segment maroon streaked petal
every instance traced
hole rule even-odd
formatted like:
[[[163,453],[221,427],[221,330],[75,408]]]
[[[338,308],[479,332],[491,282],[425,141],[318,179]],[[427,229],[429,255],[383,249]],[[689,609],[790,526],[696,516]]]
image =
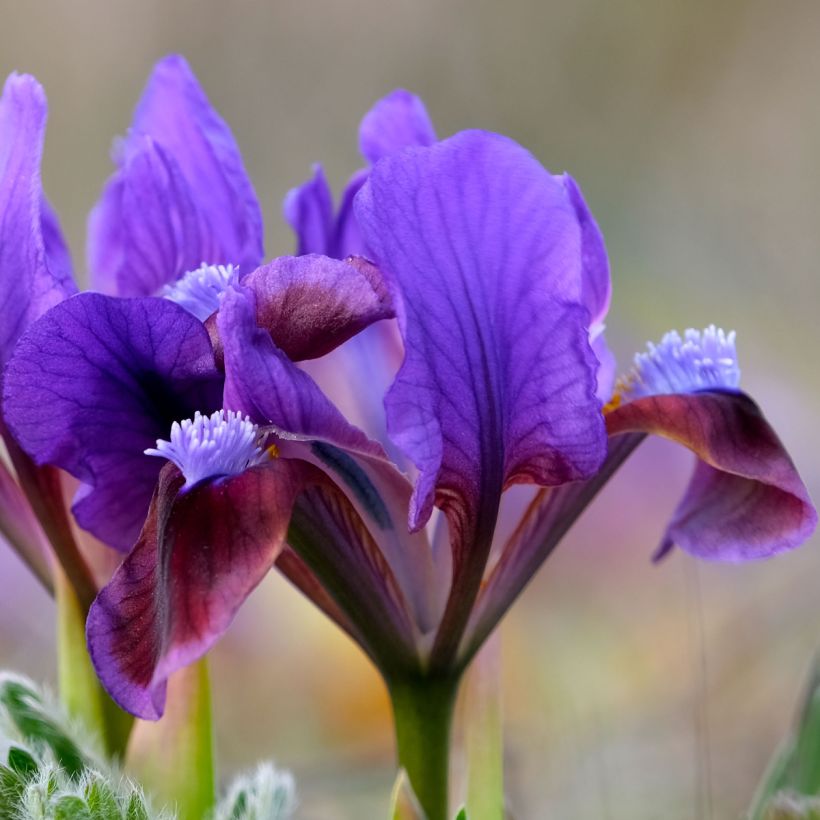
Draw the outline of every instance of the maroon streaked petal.
[[[310,569],[333,600],[351,622],[362,646],[382,670],[417,669],[416,631],[403,593],[379,545],[345,494],[329,480],[309,486],[296,500],[288,534],[288,543]]]
[[[147,520],[136,545],[92,605],[87,622],[88,646],[97,674],[112,698],[124,709],[144,719],[158,719],[163,713],[167,678],[174,671],[204,655],[228,627],[240,605],[262,579],[282,551],[294,500],[304,480],[299,463],[275,460],[240,474],[203,483],[180,493],[184,479],[173,464],[163,468]]]
[[[376,321],[394,317],[392,303],[384,281],[377,268],[365,259],[353,256],[342,262],[319,254],[294,257],[281,257],[257,269],[243,279],[242,284],[254,293],[256,301],[256,324],[269,331],[277,347],[293,361],[322,357]]]
[[[686,493],[672,517],[661,543],[660,552],[665,553],[674,543],[693,555],[710,560],[736,562],[769,557],[797,546],[808,538],[816,526],[817,513],[789,455],[753,400],[739,391],[704,391],[690,394],[651,396],[637,399],[614,409],[607,417],[607,428],[611,437],[626,433],[649,433],[662,436],[684,445],[698,455],[699,461]]]
[[[343,493],[377,544],[396,586],[413,615],[413,620],[420,632],[427,632],[435,626],[440,615],[436,602],[441,600],[438,587],[442,580],[434,563],[431,549],[425,532],[409,533],[406,526],[406,515],[413,487],[393,464],[383,457],[337,446],[330,441],[281,438],[277,443],[280,455],[286,458],[297,458],[312,464],[325,473]]]

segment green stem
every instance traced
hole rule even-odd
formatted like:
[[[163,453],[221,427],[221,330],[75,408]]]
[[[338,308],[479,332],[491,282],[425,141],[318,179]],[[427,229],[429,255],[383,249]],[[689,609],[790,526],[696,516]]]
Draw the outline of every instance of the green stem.
[[[503,820],[505,814],[504,799],[503,752],[503,729],[500,670],[500,634],[497,629],[483,646],[466,672],[465,688],[463,700],[464,740],[467,762],[467,809],[470,820]]]
[[[88,654],[85,637],[85,616],[74,589],[60,568],[55,568],[54,576],[57,610],[57,643],[58,675],[60,699],[69,715],[76,718],[101,739],[105,751],[111,756],[122,757],[132,724],[134,719],[118,708],[103,690],[97,678]]]
[[[453,711],[459,683],[458,675],[437,677],[418,677],[395,679],[388,684],[393,709],[399,765],[405,769],[413,789],[426,814],[427,820],[449,820],[449,756]]]
[[[179,820],[201,820],[209,815],[215,802],[215,781],[210,690],[207,659],[203,658],[195,663],[175,673],[168,682],[165,715],[157,722],[137,721],[128,750],[127,767],[156,798],[158,803],[176,807]]]

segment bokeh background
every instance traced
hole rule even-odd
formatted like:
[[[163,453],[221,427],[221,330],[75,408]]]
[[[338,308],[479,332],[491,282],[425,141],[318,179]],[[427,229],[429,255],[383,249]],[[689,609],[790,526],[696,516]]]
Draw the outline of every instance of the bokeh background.
[[[820,497],[820,330],[817,319],[820,279],[820,7],[816,0],[671,0],[470,2],[463,0],[274,2],[67,0],[49,3],[2,0],[0,4],[0,74],[16,69],[35,73],[48,90],[51,111],[44,169],[45,189],[61,215],[80,275],[84,275],[85,218],[110,170],[109,144],[124,129],[153,61],[172,50],[185,54],[239,141],[266,215],[268,255],[290,253],[294,243],[280,216],[281,197],[321,159],[337,189],[358,165],[356,130],[360,117],[379,96],[400,85],[422,94],[442,136],[469,126],[502,131],[528,146],[552,171],[568,170],[579,180],[608,240],[616,286],[608,335],[625,369],[633,352],[668,329],[717,323],[737,330],[745,383],[783,436],[815,497]],[[680,554],[655,567],[648,558],[691,468],[689,456],[670,445],[650,443],[632,458],[542,570],[502,627],[509,804],[516,818],[639,820],[738,817],[789,721],[807,665],[820,639],[820,541],[774,561],[748,566],[697,565]],[[384,818],[392,775],[392,743],[385,693],[360,652],[273,575],[257,591],[213,656],[218,743],[223,775],[268,756],[295,772],[304,820]],[[53,680],[53,605],[0,544],[0,664]]]

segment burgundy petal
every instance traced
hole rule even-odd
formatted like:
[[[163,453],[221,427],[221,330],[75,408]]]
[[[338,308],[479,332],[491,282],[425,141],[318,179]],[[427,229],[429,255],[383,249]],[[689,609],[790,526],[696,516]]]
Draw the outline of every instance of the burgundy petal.
[[[817,514],[804,485],[783,445],[754,402],[745,394],[733,391],[706,391],[691,394],[651,396],[634,400],[615,409],[606,418],[610,436],[631,433],[651,433],[676,441],[692,450],[699,459],[693,478],[668,527],[661,544],[662,553],[673,544],[700,558],[734,562],[769,557],[797,546],[808,538],[816,526]]]
[[[393,317],[392,302],[380,273],[372,264],[357,256],[341,261],[317,255],[281,257],[259,268],[244,278],[242,284],[254,293],[256,300],[256,324],[269,331],[277,347],[293,361],[317,358],[326,354],[374,322]]]
[[[202,483],[185,492],[179,492],[184,479],[172,464],[163,468],[147,521],[136,545],[91,607],[87,623],[88,646],[97,674],[112,698],[125,710],[145,719],[158,719],[163,713],[167,678],[173,672],[204,655],[229,626],[237,610],[275,562],[283,547],[294,498],[301,484],[298,463],[276,460],[237,475]]]

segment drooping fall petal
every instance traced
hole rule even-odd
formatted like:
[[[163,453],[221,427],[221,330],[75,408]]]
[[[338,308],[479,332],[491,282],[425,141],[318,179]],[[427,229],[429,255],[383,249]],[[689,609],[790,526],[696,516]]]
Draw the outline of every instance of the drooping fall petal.
[[[93,604],[88,617],[87,630],[89,648],[97,673],[112,698],[124,709],[145,719],[158,719],[163,713],[167,677],[174,671],[201,657],[227,629],[240,605],[270,569],[282,549],[294,499],[301,484],[298,463],[275,460],[235,475],[204,482],[182,493],[183,478],[173,464],[163,468],[145,525],[136,545]]]
[[[318,255],[281,257],[257,269],[243,279],[242,284],[254,293],[256,304],[256,325],[269,331],[277,347],[293,361],[317,358],[326,354],[376,321],[393,317],[392,302],[380,273],[372,264],[361,258],[354,257],[341,261]]]
[[[162,299],[121,299],[85,292],[59,304],[29,328],[20,341],[7,368],[4,389],[4,410],[9,428],[19,443],[39,464],[54,464],[66,470],[85,484],[75,501],[74,512],[79,524],[116,549],[128,550],[137,538],[147,510],[161,464],[143,452],[168,433],[174,420],[192,416],[197,409],[206,413],[221,406],[222,379],[216,370],[210,341],[203,325],[178,305]]]
[[[699,460],[687,491],[672,517],[660,546],[661,553],[676,545],[699,558],[734,562],[770,557],[801,544],[816,527],[817,515],[805,487],[784,447],[756,404],[744,392],[713,390],[688,394],[647,396],[625,403],[607,415],[607,428],[610,436],[634,433],[648,433],[662,436],[682,444],[694,452]]]

